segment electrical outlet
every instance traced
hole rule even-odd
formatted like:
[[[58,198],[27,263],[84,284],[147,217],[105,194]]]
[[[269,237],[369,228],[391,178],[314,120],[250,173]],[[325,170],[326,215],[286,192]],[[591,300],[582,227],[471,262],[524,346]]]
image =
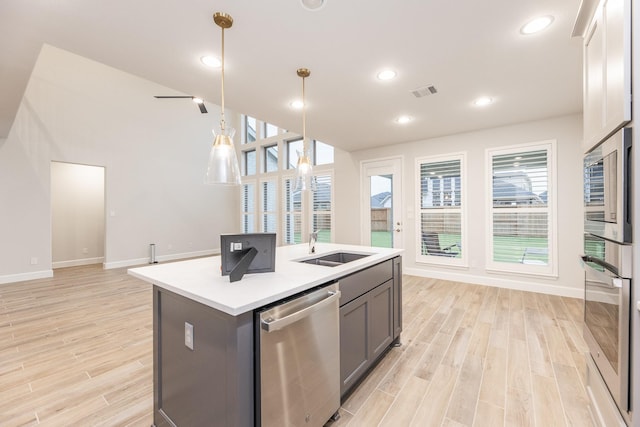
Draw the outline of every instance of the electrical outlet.
[[[88,248],[83,248],[82,251],[83,254],[88,254]]]
[[[32,257],[30,261],[30,264],[33,265],[37,265],[38,263],[38,258],[36,257]]]
[[[185,346],[191,350],[194,350],[194,336],[193,325],[187,322],[185,322]]]

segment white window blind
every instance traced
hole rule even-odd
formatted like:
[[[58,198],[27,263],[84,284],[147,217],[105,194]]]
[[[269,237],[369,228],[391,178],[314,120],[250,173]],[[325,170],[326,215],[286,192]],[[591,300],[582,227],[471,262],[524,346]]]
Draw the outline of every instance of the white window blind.
[[[296,244],[302,242],[301,237],[301,220],[302,195],[300,191],[293,192],[295,177],[284,178],[284,210],[284,222],[283,226],[284,230],[284,244]]]
[[[277,190],[276,180],[261,181],[261,231],[266,232],[275,233],[277,230],[277,199],[276,188]]]
[[[242,209],[242,229],[243,233],[250,233],[254,232],[255,214],[255,183],[246,183],[242,185],[242,195],[241,199]]]
[[[463,232],[463,170],[464,160],[463,155],[445,157],[418,159],[419,199],[420,219],[418,237],[419,241],[418,248],[417,260],[431,263],[460,264],[464,263]]]
[[[317,183],[317,190],[313,192],[312,203],[312,231],[318,231],[318,242],[332,242],[333,199],[332,182],[332,175],[328,174],[323,175],[316,175]]]
[[[552,230],[552,213],[550,195],[551,170],[550,165],[551,144],[546,144],[519,149],[489,151],[491,178],[490,239],[491,245],[489,267],[511,271],[534,272],[551,272]]]

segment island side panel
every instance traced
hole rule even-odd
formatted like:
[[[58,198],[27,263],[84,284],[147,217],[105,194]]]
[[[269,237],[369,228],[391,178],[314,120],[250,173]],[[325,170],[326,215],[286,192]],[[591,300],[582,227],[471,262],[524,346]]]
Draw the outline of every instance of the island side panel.
[[[234,317],[154,285],[154,422],[157,427],[191,425],[252,426],[254,417],[253,379],[253,322],[252,311]],[[193,351],[185,343],[185,322],[193,326]]]

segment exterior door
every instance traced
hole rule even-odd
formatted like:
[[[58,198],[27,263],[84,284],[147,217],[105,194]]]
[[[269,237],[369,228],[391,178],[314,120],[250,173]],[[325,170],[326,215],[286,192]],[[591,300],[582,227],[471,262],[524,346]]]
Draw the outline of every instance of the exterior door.
[[[361,162],[361,194],[363,194],[362,207],[363,226],[361,239],[363,245],[378,247],[403,248],[403,221],[401,212],[402,202],[402,157]]]

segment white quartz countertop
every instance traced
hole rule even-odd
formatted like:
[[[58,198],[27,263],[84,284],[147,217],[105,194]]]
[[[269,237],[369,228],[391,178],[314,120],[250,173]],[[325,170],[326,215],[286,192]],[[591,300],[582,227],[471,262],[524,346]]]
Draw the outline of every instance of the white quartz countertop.
[[[278,247],[276,251],[276,263],[275,272],[269,273],[247,274],[239,281],[231,283],[228,276],[221,276],[221,257],[216,256],[128,269],[128,273],[143,280],[231,315],[236,316],[357,271],[402,254],[403,249],[397,249],[323,243],[316,243],[316,254],[309,254],[307,244]],[[296,261],[342,251],[372,255],[334,267],[302,263]]]

